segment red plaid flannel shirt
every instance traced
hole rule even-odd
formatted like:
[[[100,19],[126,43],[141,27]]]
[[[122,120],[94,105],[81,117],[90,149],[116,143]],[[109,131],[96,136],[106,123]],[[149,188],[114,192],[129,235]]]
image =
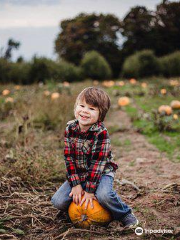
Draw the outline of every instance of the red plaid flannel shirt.
[[[79,125],[78,120],[74,120],[69,122],[68,123],[65,132],[65,136],[64,141],[65,145],[64,152],[65,162],[66,166],[67,178],[71,186],[72,187],[77,185],[84,181],[86,182],[86,186],[85,191],[93,194],[96,190],[100,180],[102,174],[105,174],[115,170],[119,167],[114,163],[111,148],[109,136],[107,130],[102,122],[98,122],[94,124],[85,132],[81,132]]]

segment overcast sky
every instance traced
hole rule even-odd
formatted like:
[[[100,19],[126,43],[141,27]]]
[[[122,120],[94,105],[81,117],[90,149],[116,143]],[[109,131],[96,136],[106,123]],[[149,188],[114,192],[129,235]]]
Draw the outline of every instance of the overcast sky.
[[[28,61],[35,53],[39,56],[44,56],[54,58],[54,41],[60,29],[59,26],[61,20],[74,17],[82,12],[87,13],[103,13],[105,14],[110,13],[114,14],[121,19],[127,14],[131,7],[139,5],[145,6],[151,10],[155,10],[157,4],[163,1],[155,0],[141,0],[137,1],[133,0],[0,0],[0,48],[6,45],[8,39],[11,38],[21,42],[21,46],[18,51],[14,52],[13,57],[15,60],[20,55],[24,56]]]

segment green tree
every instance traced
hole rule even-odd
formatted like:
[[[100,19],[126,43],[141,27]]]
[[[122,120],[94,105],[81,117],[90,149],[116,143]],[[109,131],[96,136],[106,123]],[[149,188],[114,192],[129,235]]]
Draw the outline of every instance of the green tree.
[[[120,51],[118,48],[118,35],[120,27],[120,23],[118,18],[113,15],[109,14],[105,15],[101,14],[100,15],[92,14],[89,15],[85,14],[81,14],[76,17],[69,20],[65,20],[61,22],[61,31],[57,37],[55,44],[55,50],[59,57],[76,64],[79,64],[81,60],[85,53],[92,50],[96,50],[104,56],[112,68],[115,75],[118,75],[119,71]]]
[[[4,58],[8,60],[10,60],[12,56],[12,50],[14,49],[18,49],[20,46],[20,42],[18,42],[12,39],[9,39],[7,45],[7,47],[4,54],[3,58]]]
[[[82,60],[81,65],[85,79],[86,78],[98,79],[101,80],[110,78],[112,74],[111,69],[108,63],[102,55],[95,51],[89,51],[91,52],[87,52]]]
[[[152,49],[155,44],[153,41],[154,35],[154,26],[156,21],[156,17],[152,11],[147,10],[147,8],[142,6],[136,6],[138,7],[131,8],[130,12],[127,14],[121,23],[121,32],[125,39],[122,49],[123,56],[126,57],[132,54],[137,51],[144,49]]]
[[[150,49],[154,51],[157,56],[162,56],[180,49],[180,2],[170,2],[166,0],[157,6],[156,11],[150,11],[145,7],[139,6],[132,8],[122,21],[121,24],[121,32],[125,39],[122,48],[122,54],[124,58],[132,54],[137,51],[145,49]]]
[[[157,6],[156,16],[157,14],[157,19],[155,27],[156,31],[156,38],[154,44],[154,48],[157,55],[161,56],[175,51],[180,50],[180,2],[171,2],[166,0]]]

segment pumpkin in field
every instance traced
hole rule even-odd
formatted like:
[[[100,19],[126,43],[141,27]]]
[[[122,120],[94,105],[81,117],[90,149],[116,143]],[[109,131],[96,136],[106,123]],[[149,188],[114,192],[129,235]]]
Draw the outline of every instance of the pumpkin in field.
[[[136,84],[137,80],[133,78],[129,80],[131,84],[134,84],[132,85]]]
[[[168,92],[167,91],[166,89],[161,89],[161,91],[160,91],[162,95],[164,95]]]
[[[63,84],[64,87],[69,87],[70,85],[70,83],[66,81],[64,81]]]
[[[55,92],[51,94],[51,99],[54,100],[58,99],[60,96],[61,95],[57,92]]]
[[[130,99],[127,97],[120,97],[118,101],[118,104],[120,107],[125,106],[130,104]]]
[[[147,83],[144,82],[141,84],[142,88],[147,88]]]
[[[118,82],[119,86],[124,86],[125,85],[124,81],[120,81]]]
[[[170,80],[170,85],[173,86],[178,86],[179,84],[178,80]]]
[[[16,90],[20,90],[21,88],[21,86],[19,85],[17,85],[13,88]]]
[[[6,90],[3,90],[2,95],[5,96],[10,94],[10,91],[8,89],[4,89]]]
[[[176,100],[173,100],[170,105],[172,105],[170,106],[174,109],[180,109],[180,101]]]
[[[43,92],[45,96],[49,96],[51,94],[50,91],[46,90]]]
[[[73,224],[78,227],[82,228],[86,228],[86,229],[90,228],[90,225],[101,225],[101,226],[105,225],[111,221],[112,219],[111,214],[98,203],[98,201],[94,200],[93,201],[94,208],[91,208],[90,204],[89,203],[87,209],[85,209],[85,204],[84,202],[82,206],[78,205],[78,207],[73,201],[70,205],[68,210],[69,216]]]
[[[173,114],[173,118],[174,120],[178,120],[178,118],[179,118],[177,114]]]
[[[162,105],[158,108],[158,112],[161,113],[165,113],[167,115],[171,115],[172,113],[172,108],[170,106],[166,105]]]
[[[99,81],[95,80],[93,81],[93,85],[97,86],[99,83]]]
[[[108,81],[103,81],[102,85],[105,87],[108,87],[106,88],[114,86],[115,82],[112,80]]]
[[[6,103],[9,102],[13,103],[14,101],[15,100],[11,97],[7,97],[5,100]]]

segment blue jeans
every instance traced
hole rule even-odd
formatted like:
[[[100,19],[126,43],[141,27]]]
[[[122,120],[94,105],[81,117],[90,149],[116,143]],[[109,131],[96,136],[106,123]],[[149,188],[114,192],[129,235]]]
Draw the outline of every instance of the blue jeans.
[[[100,182],[95,193],[96,198],[97,198],[99,203],[105,208],[110,211],[112,215],[114,220],[119,220],[129,213],[131,213],[131,208],[123,202],[116,192],[113,189],[113,182],[114,180],[112,176],[104,175],[101,178]],[[57,191],[54,195],[51,200],[52,204],[58,209],[63,211],[67,211],[69,206],[70,205],[72,201],[72,197],[69,197],[70,191],[71,193],[71,188],[68,181],[65,181],[63,184]],[[85,187],[85,182],[81,183],[83,190]]]

